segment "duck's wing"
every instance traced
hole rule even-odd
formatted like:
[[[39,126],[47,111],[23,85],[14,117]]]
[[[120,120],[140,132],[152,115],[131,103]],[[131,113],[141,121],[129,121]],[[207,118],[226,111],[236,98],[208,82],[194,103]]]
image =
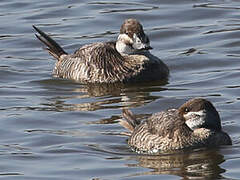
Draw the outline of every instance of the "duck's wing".
[[[132,75],[133,77],[134,71],[134,70],[131,66],[127,65],[127,61],[126,63],[125,58],[115,49],[114,44],[115,43],[106,42],[102,42],[104,43],[98,42],[100,43],[96,43],[84,46],[78,50],[72,55],[68,57],[64,57],[64,58],[68,58],[68,61],[73,61],[73,64],[77,64],[75,66],[79,66],[83,72],[88,76],[88,82],[107,83],[122,82],[126,80],[124,79],[130,79]]]
[[[100,43],[95,43],[83,46],[72,54],[68,55],[61,56],[61,60],[56,65],[54,72],[58,77],[60,77],[77,80],[86,83],[108,83],[123,82],[126,78],[131,77],[131,73],[132,69],[125,65],[124,58],[117,51],[112,43],[104,42],[103,43],[99,42]]]
[[[188,128],[184,121],[184,119],[179,115],[178,110],[174,109],[172,109],[170,110],[161,112],[154,114],[146,121],[148,128],[149,132],[156,135],[164,137],[167,136],[171,139],[173,136],[180,133],[180,134],[187,133],[191,131],[190,128]]]
[[[75,51],[75,53],[70,57],[75,58],[79,58],[86,62],[87,63],[94,65],[99,69],[102,68],[107,69],[111,69],[116,65],[123,64],[124,61],[122,55],[116,50],[115,46],[115,42],[97,42],[99,43],[95,43],[87,45],[86,45]]]

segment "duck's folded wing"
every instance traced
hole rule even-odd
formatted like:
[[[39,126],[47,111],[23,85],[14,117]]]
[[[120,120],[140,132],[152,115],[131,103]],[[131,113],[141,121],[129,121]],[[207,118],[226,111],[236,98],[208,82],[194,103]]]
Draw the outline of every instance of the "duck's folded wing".
[[[111,68],[116,64],[121,64],[124,62],[123,58],[120,53],[116,50],[114,46],[114,42],[100,42],[96,43],[90,44],[82,47],[76,51],[75,52],[71,57],[80,58],[87,63],[91,64],[96,66],[96,68]]]
[[[143,68],[143,63],[145,62],[140,63],[134,60],[135,56],[122,56],[115,48],[114,43],[107,42],[103,43],[96,43],[84,46],[77,50],[74,54],[63,58],[67,59],[73,63],[70,64],[77,64],[73,66],[81,68],[84,73],[88,75],[88,82],[110,83],[119,82],[125,82],[136,76],[141,72],[141,68]]]
[[[167,136],[171,139],[176,133],[182,133],[182,131],[185,131],[186,127],[186,125],[183,118],[182,119],[180,115],[179,117],[178,111],[174,109],[166,111],[165,111],[154,114],[150,117],[147,121],[148,128],[150,133],[158,135],[163,137]]]

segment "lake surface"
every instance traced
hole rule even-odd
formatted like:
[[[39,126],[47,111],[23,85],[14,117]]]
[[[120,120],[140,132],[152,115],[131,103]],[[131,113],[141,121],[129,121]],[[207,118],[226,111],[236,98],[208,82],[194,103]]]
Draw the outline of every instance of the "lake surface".
[[[171,0],[108,1],[42,0],[35,1],[29,0],[0,0],[0,7],[0,138],[0,177],[5,179],[30,180],[88,179],[95,180],[106,180],[119,179],[124,180],[145,179],[240,179],[240,110],[240,0],[183,0],[179,1]],[[84,44],[101,41],[115,40],[122,22],[127,18],[136,18],[140,20],[150,38],[152,49],[151,53],[160,58],[169,66],[171,74],[168,83],[154,82],[126,85],[117,87],[95,86],[90,87],[68,80],[54,79],[51,74],[55,61],[47,52],[42,49],[43,45],[35,38],[32,26],[34,24],[47,32],[62,45],[67,52],[71,53]],[[135,113],[143,116],[170,108],[177,107],[192,97],[201,97],[206,98],[213,102],[220,114],[223,128],[231,137],[234,145],[218,148],[154,156],[139,155],[131,151],[126,142],[126,137],[118,134],[125,131],[117,122],[121,117],[122,108],[129,108]]]

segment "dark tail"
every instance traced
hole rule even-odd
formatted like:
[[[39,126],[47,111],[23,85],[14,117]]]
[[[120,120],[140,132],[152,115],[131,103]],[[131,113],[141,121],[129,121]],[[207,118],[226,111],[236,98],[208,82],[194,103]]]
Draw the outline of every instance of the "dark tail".
[[[49,53],[50,54],[55,58],[58,60],[59,60],[60,56],[64,54],[67,54],[56,41],[55,41],[50,37],[35,26],[33,24],[33,27],[40,35],[35,34],[38,39],[45,44],[48,48],[45,48]]]
[[[125,128],[129,130],[131,132],[133,132],[136,126],[140,124],[140,121],[136,119],[136,118],[133,113],[130,110],[124,109],[123,108],[122,115],[124,119],[121,119],[119,123]]]

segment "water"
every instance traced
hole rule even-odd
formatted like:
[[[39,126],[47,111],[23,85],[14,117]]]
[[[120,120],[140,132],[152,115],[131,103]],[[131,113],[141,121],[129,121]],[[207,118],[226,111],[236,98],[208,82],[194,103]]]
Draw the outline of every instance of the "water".
[[[152,0],[126,1],[83,1],[65,0],[35,1],[28,0],[16,1],[1,0],[0,5],[0,121],[0,177],[6,179],[37,179],[46,180],[63,179],[96,179],[100,180],[113,179],[191,179],[199,178],[220,179],[240,179],[239,162],[240,152],[239,147],[240,139],[239,126],[240,86],[239,82],[240,60],[240,2],[236,0],[202,0],[194,1],[186,0],[178,1],[170,0],[156,1]],[[83,44],[116,39],[122,21],[130,16],[140,20],[150,38],[153,48],[152,53],[160,58],[169,66],[171,75],[167,85],[160,82],[151,82],[143,84],[135,84],[116,87],[96,86],[89,87],[72,81],[56,79],[52,78],[51,73],[55,61],[46,52],[41,49],[42,45],[35,37],[32,27],[33,23],[50,34],[63,46],[66,51],[71,53]],[[147,156],[137,155],[128,148],[125,136],[116,135],[124,130],[117,122],[121,117],[121,111],[123,107],[129,107],[135,114],[146,115],[169,108],[177,107],[192,97],[203,97],[212,101],[219,112],[222,120],[223,128],[233,138],[233,146],[159,156]]]

